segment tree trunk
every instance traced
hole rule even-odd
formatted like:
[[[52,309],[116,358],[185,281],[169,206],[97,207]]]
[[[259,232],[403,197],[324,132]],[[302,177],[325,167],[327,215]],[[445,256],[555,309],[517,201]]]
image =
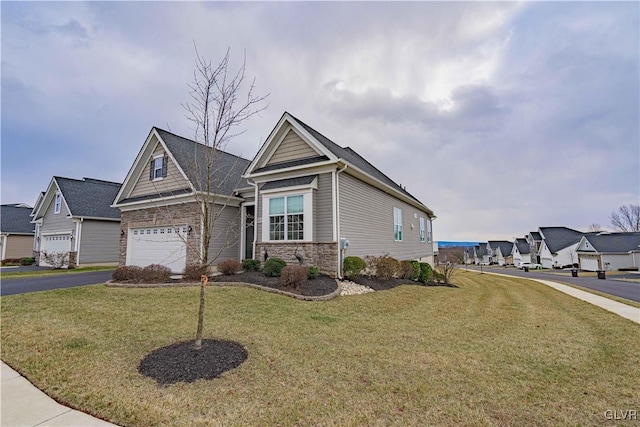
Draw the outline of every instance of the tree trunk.
[[[202,346],[203,323],[204,317],[205,295],[205,287],[208,280],[208,276],[202,275],[201,280],[200,301],[199,306],[198,321],[196,337],[194,349],[199,350]]]

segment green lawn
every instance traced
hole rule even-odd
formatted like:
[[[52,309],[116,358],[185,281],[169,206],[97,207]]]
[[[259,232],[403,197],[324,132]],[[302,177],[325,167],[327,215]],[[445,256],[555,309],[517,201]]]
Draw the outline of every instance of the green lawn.
[[[151,350],[195,336],[199,288],[121,289],[102,285],[2,297],[2,359],[57,400],[120,425],[132,426],[219,425],[241,426],[290,425],[367,426],[384,425],[606,425],[605,410],[640,409],[640,354],[637,347],[640,326],[535,282],[460,271],[455,279],[460,288],[407,286],[358,296],[341,297],[325,302],[305,302],[249,288],[208,286],[204,336],[238,341],[248,349],[249,359],[217,380],[161,386],[137,373],[137,364]]]

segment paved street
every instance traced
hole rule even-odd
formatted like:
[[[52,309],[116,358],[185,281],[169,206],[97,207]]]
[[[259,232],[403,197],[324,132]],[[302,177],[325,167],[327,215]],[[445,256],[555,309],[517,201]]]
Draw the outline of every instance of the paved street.
[[[30,292],[42,291],[54,289],[64,288],[95,284],[103,283],[110,280],[113,270],[103,270],[93,272],[61,274],[37,277],[1,279],[0,288],[0,295],[4,296]]]
[[[581,271],[578,278],[572,277],[570,270],[543,271],[533,270],[527,272],[511,267],[506,268],[497,266],[483,266],[482,269],[484,271],[509,275],[520,277],[548,280],[575,285],[634,301],[640,302],[640,283],[619,280],[624,277],[640,279],[640,274],[630,273],[623,276],[615,275],[606,275],[606,279],[599,279],[596,277],[580,277]],[[475,270],[480,271],[480,266],[468,266],[469,270]]]

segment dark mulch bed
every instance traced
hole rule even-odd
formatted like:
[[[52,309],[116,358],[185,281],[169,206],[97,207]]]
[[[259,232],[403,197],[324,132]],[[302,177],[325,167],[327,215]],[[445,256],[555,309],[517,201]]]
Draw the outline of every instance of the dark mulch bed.
[[[241,345],[233,342],[213,339],[202,340],[202,346],[200,350],[193,349],[194,341],[182,342],[158,349],[148,354],[139,364],[138,370],[141,374],[155,379],[159,384],[166,385],[182,382],[191,383],[199,379],[211,379],[218,378],[223,373],[239,366],[247,359],[248,353]]]
[[[458,287],[452,284],[446,285],[442,283],[431,281],[424,285],[424,284],[407,279],[392,278],[388,280],[382,280],[375,277],[363,276],[358,276],[350,280],[361,285],[366,286],[376,291],[387,290],[402,285],[413,285],[436,286]]]
[[[327,295],[337,290],[337,285],[336,280],[324,275],[320,275],[315,279],[310,279],[303,283],[300,288],[296,289],[289,287],[281,286],[279,277],[268,277],[262,272],[244,272],[234,275],[224,275],[214,276],[210,278],[211,281],[220,283],[223,282],[242,282],[254,284],[272,288],[297,294],[307,296],[322,296]]]

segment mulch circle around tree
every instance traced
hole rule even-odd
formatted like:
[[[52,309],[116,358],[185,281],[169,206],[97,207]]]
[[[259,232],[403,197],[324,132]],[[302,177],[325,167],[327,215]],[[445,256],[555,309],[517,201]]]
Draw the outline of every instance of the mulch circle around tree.
[[[244,282],[259,285],[306,296],[322,296],[330,294],[337,290],[337,284],[335,279],[324,275],[320,275],[316,278],[306,280],[300,287],[296,289],[289,287],[282,286],[280,282],[280,277],[271,277],[267,276],[262,272],[244,272],[233,275],[221,275],[210,277],[211,281],[220,283],[229,282]]]
[[[209,380],[218,378],[224,373],[241,365],[247,359],[248,354],[244,347],[235,342],[212,339],[202,340],[202,347],[198,350],[194,349],[194,340],[182,342],[155,350],[143,358],[138,367],[138,371],[143,375],[153,378],[161,385],[168,385],[180,382],[191,383],[199,379]]]

